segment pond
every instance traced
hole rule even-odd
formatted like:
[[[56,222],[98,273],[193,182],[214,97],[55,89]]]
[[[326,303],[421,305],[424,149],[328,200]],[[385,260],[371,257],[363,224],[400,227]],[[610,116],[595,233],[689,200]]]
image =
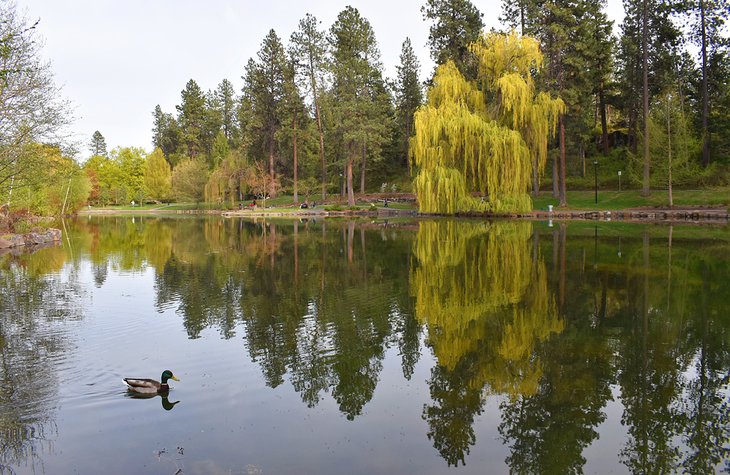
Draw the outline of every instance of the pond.
[[[0,256],[0,473],[99,474],[242,474],[645,473],[730,471],[730,230],[726,227],[658,226],[611,223],[502,221],[238,220],[218,217],[85,217],[64,224],[64,244],[28,254]],[[158,377],[165,368],[177,374],[168,397],[130,398],[122,377]]]

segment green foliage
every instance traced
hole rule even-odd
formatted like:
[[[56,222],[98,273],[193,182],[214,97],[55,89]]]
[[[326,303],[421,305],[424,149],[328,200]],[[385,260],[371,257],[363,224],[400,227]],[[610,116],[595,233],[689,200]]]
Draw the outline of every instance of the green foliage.
[[[343,171],[347,189],[348,205],[354,205],[354,185],[353,173],[356,165],[360,165],[361,177],[360,189],[364,192],[367,164],[369,159],[379,160],[381,148],[387,137],[388,130],[387,126],[392,115],[392,107],[382,76],[382,66],[380,62],[380,54],[371,24],[355,8],[348,6],[339,15],[329,32],[329,41],[332,46],[332,60],[330,67],[333,79],[333,87],[329,96],[333,134],[338,154],[338,163]]]
[[[206,115],[207,111],[206,106],[206,100],[202,90],[194,80],[190,79],[186,84],[185,88],[181,91],[181,104],[176,106],[178,113],[178,123],[180,127],[181,135],[181,141],[184,147],[184,152],[188,157],[195,158],[200,156],[205,152],[204,143],[204,139]]]
[[[162,151],[158,146],[147,158],[144,177],[144,190],[146,198],[156,201],[168,201],[171,197],[171,187],[172,171],[164,156]]]
[[[484,91],[478,90],[475,84],[466,80],[453,63],[449,62],[437,69],[433,87],[428,91],[428,103],[417,111],[415,117],[416,134],[412,142],[414,162],[419,170],[413,186],[421,209],[426,212],[447,213],[479,209],[497,212],[526,211],[532,207],[527,191],[533,166],[544,168],[547,156],[547,140],[554,134],[559,115],[564,111],[563,101],[536,92],[532,72],[542,67],[542,57],[536,40],[512,34],[489,34],[471,47],[477,59],[480,82]],[[470,189],[476,189],[489,198],[481,201],[470,197]]]
[[[53,75],[48,62],[43,59],[41,51],[43,42],[38,33],[38,20],[29,21],[12,1],[1,1],[0,6],[0,194],[12,194],[14,189],[38,185],[43,173],[42,167],[47,165],[34,150],[34,143],[65,143],[64,127],[70,123],[72,115],[69,106],[54,83]]]
[[[101,133],[98,130],[93,133],[89,146],[92,156],[96,155],[100,155],[107,156],[107,151],[105,139]]]
[[[208,178],[208,167],[202,160],[189,158],[183,160],[173,169],[172,176],[172,191],[175,197],[179,200],[183,200],[192,201],[196,203],[203,201],[205,188]]]
[[[396,67],[397,73],[395,89],[396,119],[398,123],[398,151],[401,156],[401,162],[407,165],[409,154],[409,143],[414,130],[413,117],[416,111],[423,104],[423,91],[419,79],[420,65],[411,44],[410,38],[406,38],[402,46],[400,57],[400,64]]]
[[[240,141],[240,131],[236,119],[236,101],[235,92],[232,84],[228,79],[223,79],[214,92],[216,100],[216,111],[220,119],[221,125],[221,130],[228,141],[229,147],[238,145]]]
[[[242,200],[247,190],[246,180],[247,172],[249,166],[245,157],[239,149],[225,156],[220,166],[212,172],[205,188],[205,197],[208,202],[219,203],[223,203],[227,202],[232,206],[238,201]]]
[[[127,201],[133,200],[138,203],[144,202],[144,179],[146,158],[146,154],[143,149],[136,147],[117,147],[110,153],[110,160],[116,165],[116,173],[113,178],[118,182],[112,184],[116,187],[120,187],[124,190],[123,195]]]
[[[482,32],[483,27],[482,14],[470,0],[427,0],[421,11],[425,19],[433,22],[429,29],[429,46],[432,58],[437,66],[452,61],[462,73],[470,80],[475,78],[472,59],[470,58],[469,45],[478,40]]]
[[[9,203],[11,209],[20,209],[27,210],[34,215],[49,216],[56,216],[73,213],[86,203],[91,189],[91,184],[89,178],[76,161],[63,155],[58,147],[38,144],[28,145],[26,153],[35,155],[35,159],[40,165],[36,171],[38,181],[15,188],[12,193],[1,196],[3,203]]]
[[[250,59],[246,67],[243,93],[247,108],[249,108],[246,127],[242,127],[249,136],[249,143],[248,156],[255,161],[266,161],[269,173],[274,177],[276,161],[280,154],[276,138],[276,134],[282,126],[283,118],[281,112],[281,107],[286,95],[285,85],[289,67],[284,48],[276,32],[272,28],[263,41],[261,47],[257,54],[258,61]]]

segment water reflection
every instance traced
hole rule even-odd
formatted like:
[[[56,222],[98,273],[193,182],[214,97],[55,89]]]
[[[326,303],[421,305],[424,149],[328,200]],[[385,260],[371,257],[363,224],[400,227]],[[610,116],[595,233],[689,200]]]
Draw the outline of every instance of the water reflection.
[[[75,269],[90,261],[92,285],[102,289],[114,273],[154,271],[155,304],[160,313],[174,308],[189,339],[203,339],[210,328],[226,340],[242,339],[247,358],[255,362],[268,388],[291,388],[307,407],[313,408],[330,398],[348,421],[361,418],[377,392],[388,357],[397,357],[403,378],[411,379],[419,362],[430,364],[420,412],[427,428],[423,436],[448,466],[468,465],[473,447],[494,442],[476,437],[490,400],[498,408],[496,433],[509,452],[504,461],[513,473],[578,473],[586,470],[588,448],[607,438],[620,441],[616,457],[629,473],[670,472],[712,473],[730,461],[730,278],[730,238],[726,230],[555,223],[553,228],[528,222],[475,222],[429,221],[390,224],[347,221],[247,221],[212,219],[96,218],[77,222],[70,230],[73,249],[53,248],[38,256],[3,257],[1,276],[2,413],[3,463],[13,466],[36,457],[53,426],[58,389],[52,370],[46,386],[24,391],[51,355],[69,351],[67,337],[53,323],[81,318],[74,310],[81,292]],[[619,407],[619,420],[611,421],[608,406]],[[170,410],[179,402],[161,398],[163,409]]]
[[[69,350],[69,339],[64,324],[80,319],[82,315],[78,307],[81,294],[80,287],[73,273],[52,275],[61,269],[65,261],[65,253],[58,247],[47,247],[35,253],[6,254],[0,258],[0,440],[0,474],[6,469],[12,473],[12,466],[27,466],[35,470],[35,466],[42,466],[42,454],[53,449],[52,442],[57,432],[54,414],[56,408],[59,381],[52,361]]]
[[[418,262],[411,273],[411,289],[416,298],[416,314],[428,331],[428,342],[437,358],[437,365],[433,368],[429,382],[433,403],[425,406],[423,416],[430,426],[428,437],[450,465],[463,464],[475,439],[473,424],[475,417],[481,413],[485,398],[494,394],[506,394],[510,400],[536,395],[545,365],[535,348],[565,328],[553,297],[547,290],[547,274],[541,255],[531,250],[532,224],[528,222],[464,223],[438,221],[421,223],[414,246]]]
[[[169,395],[153,394],[140,394],[127,392],[126,397],[130,399],[141,400],[156,399],[158,396],[161,400],[161,406],[165,411],[169,411],[173,409],[176,404],[180,403],[180,401],[169,401]]]

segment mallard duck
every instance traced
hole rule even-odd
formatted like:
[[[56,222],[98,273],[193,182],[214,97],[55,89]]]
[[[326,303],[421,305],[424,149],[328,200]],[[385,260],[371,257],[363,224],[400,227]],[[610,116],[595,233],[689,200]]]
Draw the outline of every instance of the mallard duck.
[[[159,382],[155,380],[147,378],[124,378],[124,381],[127,385],[129,391],[142,394],[163,394],[168,393],[170,388],[167,383],[168,379],[171,379],[175,381],[181,381],[169,370],[164,370],[161,375],[161,381]]]

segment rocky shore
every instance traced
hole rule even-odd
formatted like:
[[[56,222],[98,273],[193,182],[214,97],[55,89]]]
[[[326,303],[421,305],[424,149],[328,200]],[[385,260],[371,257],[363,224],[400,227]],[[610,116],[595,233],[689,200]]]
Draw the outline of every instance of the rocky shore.
[[[22,247],[30,247],[60,242],[62,233],[59,229],[50,228],[40,232],[34,232],[22,234],[0,234],[0,250]]]

